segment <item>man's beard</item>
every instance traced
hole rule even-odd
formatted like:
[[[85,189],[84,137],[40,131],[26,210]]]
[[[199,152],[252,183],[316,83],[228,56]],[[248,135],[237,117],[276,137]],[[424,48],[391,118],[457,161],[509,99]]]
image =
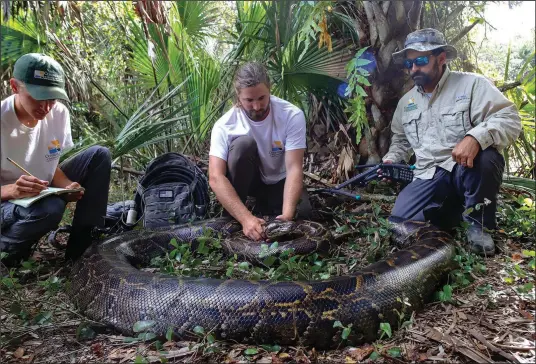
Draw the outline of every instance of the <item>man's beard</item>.
[[[414,81],[415,84],[419,86],[424,86],[431,83],[433,81],[430,75],[424,73],[419,71],[416,71],[415,73],[411,75],[411,77]]]
[[[254,121],[261,121],[266,117],[267,111],[269,109],[262,109],[258,111],[256,111],[252,109],[253,110],[245,110],[249,118]]]

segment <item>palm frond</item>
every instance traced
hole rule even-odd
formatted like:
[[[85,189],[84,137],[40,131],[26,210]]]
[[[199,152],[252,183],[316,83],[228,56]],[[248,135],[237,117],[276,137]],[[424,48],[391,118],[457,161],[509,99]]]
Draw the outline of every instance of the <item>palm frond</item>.
[[[1,67],[4,69],[10,65],[14,64],[16,60],[24,54],[38,52],[43,52],[45,48],[46,38],[38,31],[33,22],[23,22],[16,18],[12,17],[0,26],[1,30],[0,53],[1,51]]]
[[[190,37],[195,47],[200,48],[205,45],[205,40],[210,36],[209,31],[210,26],[217,18],[217,14],[213,13],[213,5],[211,2],[199,1],[189,1],[182,0],[178,1],[175,1],[174,5],[178,14],[178,19],[182,26],[183,31]]]
[[[114,157],[120,156],[140,147],[140,146],[149,144],[163,133],[171,128],[179,122],[184,120],[188,117],[185,112],[188,106],[188,102],[183,102],[175,97],[185,90],[184,89],[186,81],[177,86],[155,101],[152,100],[160,84],[156,86],[152,94],[138,109],[129,119],[123,129],[115,139],[113,153]],[[167,104],[172,106],[165,106]]]

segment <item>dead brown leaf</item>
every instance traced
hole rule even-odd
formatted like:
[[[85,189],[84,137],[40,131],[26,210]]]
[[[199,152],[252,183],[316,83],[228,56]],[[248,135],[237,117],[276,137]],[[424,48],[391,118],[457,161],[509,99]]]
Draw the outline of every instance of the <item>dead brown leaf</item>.
[[[517,261],[522,261],[523,259],[523,258],[522,254],[516,252],[512,254],[512,260]]]
[[[128,354],[125,355],[120,361],[120,363],[122,363],[126,362],[130,360],[132,360],[136,357],[136,353],[134,350]]]
[[[374,347],[370,345],[365,345],[365,346],[358,348],[351,348],[348,352],[348,353],[351,357],[359,362],[365,359],[374,351]]]
[[[418,360],[421,361],[427,361],[428,359],[428,355],[425,353],[419,353],[419,355]]]
[[[351,145],[346,145],[341,151],[339,158],[337,170],[337,176],[347,180],[350,178],[348,173],[354,171],[355,159],[355,154],[356,154],[350,146]]]
[[[13,355],[15,358],[20,359],[24,354],[24,348],[20,347],[17,349],[16,349]]]
[[[91,349],[94,354],[99,358],[104,356],[104,353],[102,345],[100,342],[96,342],[91,345]]]
[[[225,363],[234,363],[238,362],[238,361],[237,357],[240,356],[243,350],[244,349],[232,349],[227,355],[225,361]]]
[[[263,356],[263,357],[257,360],[256,363],[265,364],[271,364],[273,361],[271,356]]]
[[[534,317],[531,313],[524,310],[520,308],[518,310],[519,312],[524,318],[529,320],[534,321]]]
[[[163,345],[163,346],[166,350],[170,350],[172,348],[178,347],[177,346],[175,341],[166,341]]]
[[[278,357],[277,354],[273,353],[271,353],[272,360],[272,364],[282,364],[283,362],[283,360]]]
[[[279,358],[283,360],[287,360],[291,359],[291,356],[287,353],[280,353],[278,356]]]

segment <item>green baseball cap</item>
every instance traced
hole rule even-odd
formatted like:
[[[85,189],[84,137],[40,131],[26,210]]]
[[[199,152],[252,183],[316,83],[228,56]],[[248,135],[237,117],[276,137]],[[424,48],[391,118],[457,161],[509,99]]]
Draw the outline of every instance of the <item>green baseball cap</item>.
[[[36,100],[43,100],[60,99],[70,101],[65,91],[65,77],[64,72],[60,64],[50,57],[43,54],[35,53],[30,53],[20,57],[15,63],[13,73],[13,77],[18,80],[24,82],[26,88],[32,97]]]

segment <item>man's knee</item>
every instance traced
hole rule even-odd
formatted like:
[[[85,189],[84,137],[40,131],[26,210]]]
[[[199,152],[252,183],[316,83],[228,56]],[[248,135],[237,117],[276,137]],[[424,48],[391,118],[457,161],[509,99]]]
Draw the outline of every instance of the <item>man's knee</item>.
[[[257,144],[254,138],[250,136],[246,135],[245,136],[241,136],[232,141],[230,145],[229,152],[233,154],[237,158],[245,156],[249,156],[257,153]]]
[[[43,234],[50,230],[55,228],[60,222],[64,214],[66,203],[63,199],[57,196],[51,196],[43,199],[31,207],[26,209],[18,209],[17,213],[24,219],[35,222],[32,226],[37,230],[43,231]]]
[[[424,209],[433,206],[440,206],[448,196],[451,188],[449,183],[450,173],[443,169],[438,168],[433,178],[428,180],[420,179],[416,179],[404,188],[399,195],[392,210],[392,215],[404,219],[410,219],[420,221],[424,221]]]
[[[48,232],[57,227],[62,219],[66,204],[59,196],[51,196],[36,203],[28,208],[24,208],[16,206],[14,210],[14,222],[2,231],[2,237],[0,245],[0,250],[6,251],[15,259],[26,257],[29,253],[32,246],[43,236]]]
[[[409,185],[402,189],[395,201],[391,214],[395,220],[407,220],[413,218],[417,212],[426,206],[426,203],[421,204],[421,206],[415,207],[415,200],[416,198],[414,185],[420,182],[413,181]]]
[[[485,150],[480,151],[475,158],[474,166],[483,172],[494,172],[502,174],[503,172],[505,163],[504,158],[494,147],[490,147]]]
[[[84,153],[88,153],[92,158],[100,163],[106,163],[107,165],[111,165],[111,153],[108,148],[96,145],[89,148]]]
[[[258,157],[257,144],[254,138],[250,136],[242,136],[235,139],[231,144],[229,149],[228,162],[227,160],[228,165],[229,173],[236,173],[237,169],[247,165],[253,166],[257,163]]]

